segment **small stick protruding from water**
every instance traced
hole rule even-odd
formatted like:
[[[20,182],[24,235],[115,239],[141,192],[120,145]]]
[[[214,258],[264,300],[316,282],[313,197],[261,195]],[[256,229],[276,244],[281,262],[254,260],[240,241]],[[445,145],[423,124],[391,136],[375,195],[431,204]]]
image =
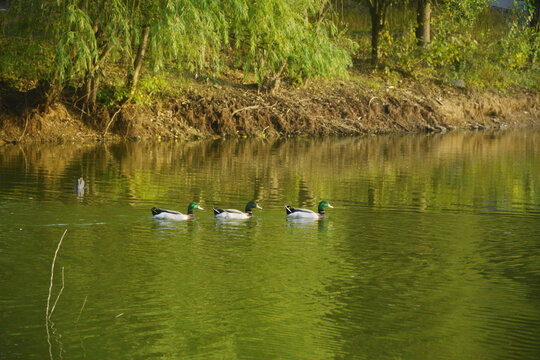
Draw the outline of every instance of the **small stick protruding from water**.
[[[64,289],[64,267],[62,267],[62,286],[59,292],[53,305],[49,314],[49,320],[54,311],[60,297]]]
[[[50,302],[52,291],[54,276],[54,270],[56,258],[60,248],[65,235],[67,233],[67,229],[66,229],[63,234],[59,242],[52,262],[51,271],[50,284],[48,296],[47,300],[46,317],[46,324],[50,319],[50,318],[52,311],[51,312],[49,311],[50,307]],[[58,300],[59,296],[58,295],[58,297],[54,305],[55,305]],[[63,291],[63,287],[62,285],[62,289]],[[53,309],[54,311],[54,306]]]
[[[64,288],[64,269],[62,266],[62,287],[57,297],[51,310],[49,310],[53,284],[54,278],[54,272],[55,262],[61,245],[65,235],[67,232],[67,228],[63,234],[59,242],[53,258],[51,269],[51,273],[49,291],[47,300],[46,317],[46,324],[47,340],[49,348],[49,355],[51,360],[53,359],[52,350],[52,345],[50,339],[50,335],[49,324],[52,323],[50,319],[51,315],[54,310],[62,292]]]

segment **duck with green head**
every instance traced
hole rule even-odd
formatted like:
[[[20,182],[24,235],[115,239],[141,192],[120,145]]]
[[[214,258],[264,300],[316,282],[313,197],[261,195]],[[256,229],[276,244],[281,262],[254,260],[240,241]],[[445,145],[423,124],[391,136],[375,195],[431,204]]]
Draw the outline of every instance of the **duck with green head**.
[[[245,212],[241,212],[240,210],[232,209],[223,209],[213,208],[214,213],[216,218],[223,219],[248,219],[252,217],[252,210],[255,208],[263,210],[255,201],[251,201],[247,203],[245,208]]]
[[[165,220],[175,220],[180,221],[185,220],[189,220],[194,218],[193,209],[205,210],[195,202],[191,202],[188,206],[187,214],[183,214],[177,211],[171,210],[162,209],[154,207],[151,209],[154,219]]]
[[[313,211],[308,209],[296,208],[287,205],[286,210],[288,219],[322,219],[325,215],[325,207],[334,208],[326,201],[321,201],[318,206],[318,212],[316,213]]]

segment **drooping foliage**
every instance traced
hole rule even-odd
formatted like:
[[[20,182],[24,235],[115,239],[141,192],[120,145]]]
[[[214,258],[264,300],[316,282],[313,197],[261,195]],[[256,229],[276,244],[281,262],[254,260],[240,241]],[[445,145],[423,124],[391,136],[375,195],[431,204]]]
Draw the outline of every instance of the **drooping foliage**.
[[[490,84],[503,88],[509,83],[498,79],[496,75],[508,70],[508,78],[526,79],[538,89],[540,49],[538,0],[528,0],[528,13],[519,12],[502,14],[488,11],[485,0],[414,0],[345,0],[339,1],[319,0],[60,0],[20,0],[12,3],[9,13],[0,15],[0,80],[27,79],[32,87],[38,78],[57,84],[57,90],[69,86],[82,110],[93,112],[98,104],[115,105],[132,96],[136,88],[150,92],[173,77],[198,76],[208,79],[230,69],[244,74],[245,81],[254,81],[264,88],[272,88],[281,76],[297,84],[314,77],[345,77],[357,45],[351,38],[364,45],[355,56],[369,58],[387,73],[396,69],[395,73],[424,74],[448,80],[471,78],[468,82],[478,84],[495,78]],[[346,33],[344,14],[353,13],[362,28],[358,31]],[[418,30],[422,21],[431,21],[423,39],[423,47],[418,46]],[[421,10],[431,3],[431,16],[418,16]]]
[[[41,2],[28,1],[14,10],[20,22],[29,20],[25,14],[33,17],[41,13],[40,20],[29,28],[41,27],[47,31],[42,40],[51,39],[47,48],[55,58],[49,78],[60,86],[73,85],[81,94],[81,100],[89,110],[94,110],[101,81],[111,69],[123,77],[127,88],[136,88],[142,62],[147,63],[146,68],[158,72],[165,68],[175,68],[179,77],[186,73],[215,75],[226,65],[244,70],[246,76],[252,74],[259,85],[270,79],[286,74],[297,82],[312,77],[346,76],[346,69],[351,64],[350,53],[353,43],[345,39],[326,14],[330,11],[328,0],[270,0],[266,1],[228,0],[46,0]],[[42,16],[45,12],[53,16]]]
[[[328,5],[326,0],[294,0],[290,1],[272,0],[256,2],[242,0],[234,1],[235,5],[228,8],[227,18],[231,19],[231,37],[237,65],[241,63],[246,73],[254,72],[257,82],[262,83],[265,78],[277,74],[286,69],[292,78],[301,79],[317,76],[344,76],[346,68],[351,64],[348,49],[352,49],[352,42],[339,44],[336,40],[340,35],[335,25],[323,16]]]

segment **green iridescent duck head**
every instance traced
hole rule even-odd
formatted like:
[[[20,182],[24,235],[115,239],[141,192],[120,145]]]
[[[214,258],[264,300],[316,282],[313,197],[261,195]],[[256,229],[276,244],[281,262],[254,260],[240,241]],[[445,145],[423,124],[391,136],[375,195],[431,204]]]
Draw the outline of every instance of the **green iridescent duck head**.
[[[187,215],[193,214],[193,211],[194,209],[205,210],[195,202],[191,202],[188,206]]]
[[[256,202],[257,201],[251,201],[249,202],[248,202],[245,208],[245,212],[247,213],[251,213],[253,208],[261,209],[262,211],[262,207],[259,206]]]
[[[325,209],[326,207],[333,208],[327,201],[321,201],[318,206],[318,213],[323,214],[325,213]]]

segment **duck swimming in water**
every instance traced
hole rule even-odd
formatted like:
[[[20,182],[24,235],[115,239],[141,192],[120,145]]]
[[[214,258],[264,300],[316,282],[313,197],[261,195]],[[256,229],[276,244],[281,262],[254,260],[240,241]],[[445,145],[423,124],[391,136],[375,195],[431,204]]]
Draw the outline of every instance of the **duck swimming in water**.
[[[263,210],[255,201],[251,201],[247,203],[245,208],[245,212],[241,212],[240,210],[232,209],[219,209],[213,208],[214,213],[216,218],[223,219],[248,219],[252,217],[252,209],[257,208]]]
[[[191,202],[188,206],[187,214],[183,214],[177,211],[171,210],[162,209],[154,207],[151,210],[152,213],[155,219],[164,220],[175,220],[180,221],[185,220],[189,220],[194,218],[193,209],[205,210],[195,202]]]
[[[318,212],[316,213],[313,211],[308,209],[296,208],[287,205],[286,207],[287,217],[290,219],[322,219],[325,215],[325,207],[334,208],[326,201],[321,201],[318,206]]]

